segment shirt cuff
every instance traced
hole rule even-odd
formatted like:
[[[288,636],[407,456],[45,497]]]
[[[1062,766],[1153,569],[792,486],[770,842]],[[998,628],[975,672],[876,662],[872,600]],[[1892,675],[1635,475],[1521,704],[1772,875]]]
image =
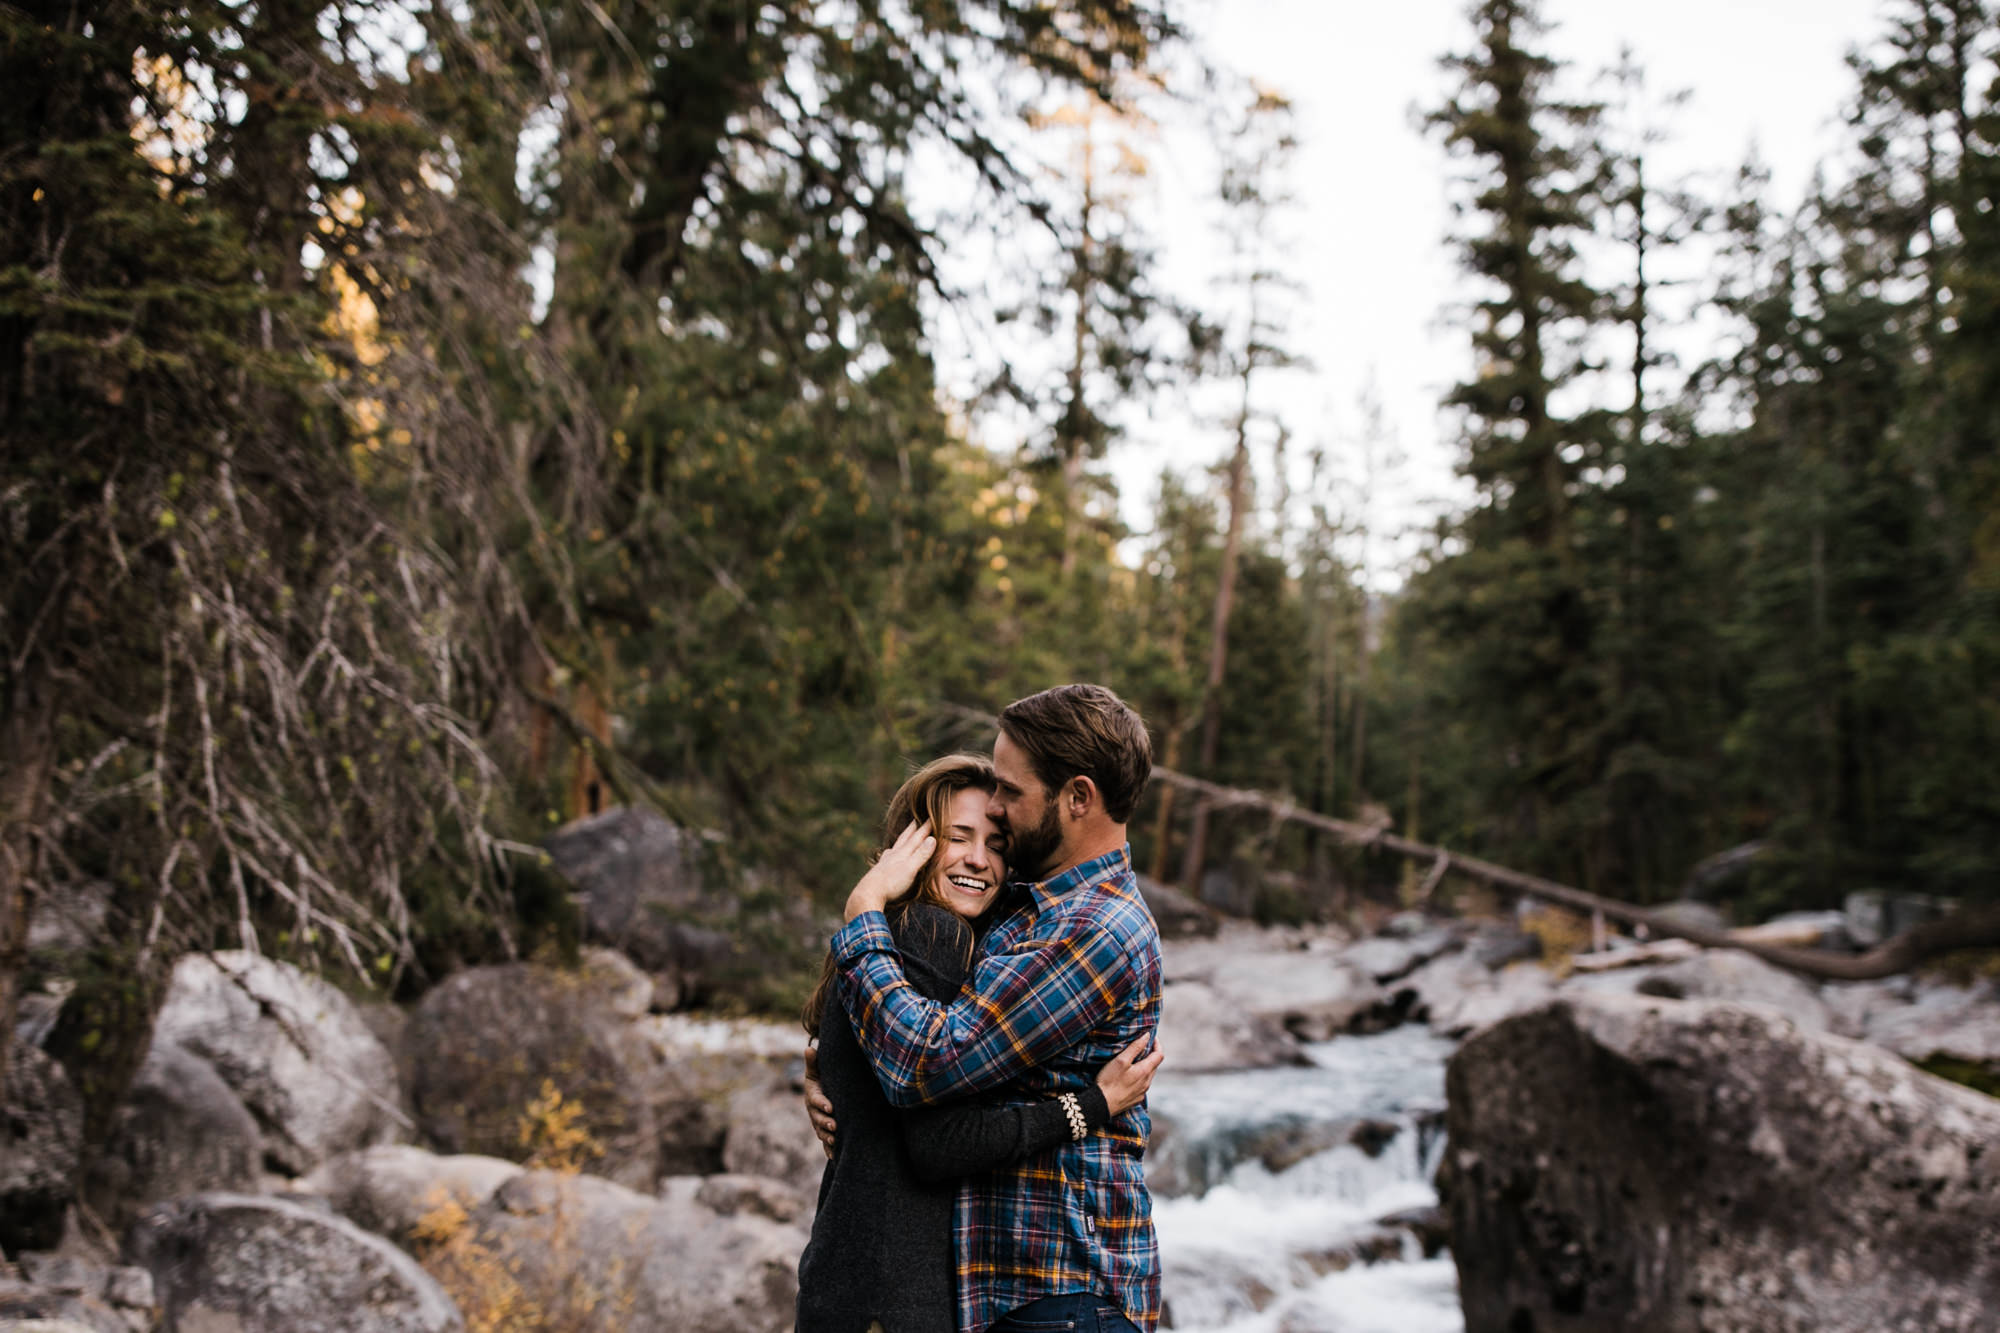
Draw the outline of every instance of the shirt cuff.
[[[834,936],[831,945],[831,952],[836,965],[843,966],[870,952],[895,952],[895,945],[885,915],[877,910],[861,914],[845,924]]]

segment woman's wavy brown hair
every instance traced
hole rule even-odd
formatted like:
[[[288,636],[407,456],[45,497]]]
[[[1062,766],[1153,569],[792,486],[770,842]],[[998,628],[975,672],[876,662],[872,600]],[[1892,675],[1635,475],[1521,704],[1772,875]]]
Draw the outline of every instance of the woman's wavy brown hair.
[[[886,850],[910,822],[925,821],[938,835],[938,845],[917,876],[914,891],[888,905],[892,928],[912,903],[925,902],[952,912],[941,886],[940,871],[948,842],[945,831],[948,827],[952,800],[964,790],[978,790],[991,794],[997,787],[992,761],[981,755],[957,754],[936,759],[914,772],[892,797],[884,817],[881,846]],[[820,979],[800,1015],[808,1033],[817,1038],[827,1004],[832,1001],[837,971],[830,951]],[[965,934],[968,960],[974,943],[970,931]]]

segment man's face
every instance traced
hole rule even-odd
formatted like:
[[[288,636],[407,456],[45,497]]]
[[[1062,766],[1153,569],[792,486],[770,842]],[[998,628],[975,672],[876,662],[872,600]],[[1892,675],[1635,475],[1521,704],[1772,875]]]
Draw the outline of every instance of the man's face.
[[[989,803],[988,815],[1009,836],[1008,861],[1015,874],[1031,879],[1043,879],[1048,868],[1056,863],[1063,836],[1055,802],[1033,771],[1024,752],[1003,733],[997,738],[994,751],[996,790]]]

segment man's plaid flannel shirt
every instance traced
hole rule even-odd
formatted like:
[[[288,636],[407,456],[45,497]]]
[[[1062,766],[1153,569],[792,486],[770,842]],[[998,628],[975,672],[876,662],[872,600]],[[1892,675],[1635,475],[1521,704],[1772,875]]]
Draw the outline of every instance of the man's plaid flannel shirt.
[[[950,1006],[928,1001],[906,982],[884,916],[867,912],[846,925],[833,939],[842,1000],[889,1100],[900,1107],[937,1102],[994,1089],[1022,1103],[1090,1087],[1100,1066],[1158,1023],[1162,971],[1157,927],[1138,890],[1126,847],[1039,884],[1010,886],[1000,922],[989,932],[967,986]],[[1154,1329],[1160,1312],[1160,1263],[1141,1161],[1151,1123],[1143,1103],[1118,1116],[1106,1130],[1018,1165],[967,1178],[960,1186],[954,1225],[960,1333],[980,1333],[1004,1314],[1039,1297],[1091,1290],[1114,1300],[1141,1329]]]

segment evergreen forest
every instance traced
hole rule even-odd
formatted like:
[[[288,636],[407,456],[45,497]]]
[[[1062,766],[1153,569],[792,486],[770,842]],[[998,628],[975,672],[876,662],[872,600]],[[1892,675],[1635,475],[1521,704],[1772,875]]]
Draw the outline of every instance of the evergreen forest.
[[[1536,0],[1477,0],[1447,50],[1422,115],[1457,192],[1465,306],[1447,314],[1475,368],[1444,402],[1468,498],[1391,578],[1357,554],[1386,518],[1322,481],[1358,448],[1273,410],[1273,377],[1311,373],[1289,340],[1282,231],[1296,134],[1285,98],[1209,67],[1172,0],[463,0],[180,0],[158,5],[14,2],[0,10],[0,1032],[40,967],[79,980],[50,1043],[101,1114],[132,1074],[172,960],[188,950],[248,946],[401,997],[467,964],[574,949],[574,907],[537,845],[555,827],[613,806],[651,806],[690,830],[743,903],[759,974],[740,1002],[782,1010],[804,992],[825,932],[791,926],[799,903],[831,910],[877,843],[883,803],[915,761],[991,743],[990,716],[1014,697],[1069,679],[1107,683],[1145,714],[1164,766],[1640,904],[1721,896],[1746,920],[1878,888],[1990,903],[2000,863],[2000,38],[1990,0],[1889,0],[1853,65],[1844,154],[1800,206],[1778,205],[1755,162],[1697,183],[1664,178],[1651,159],[1673,112],[1629,65],[1608,82],[1556,63]],[[1158,783],[1132,824],[1139,867],[1245,916],[1296,922],[1398,899],[1423,872],[1247,808],[1205,809]],[[1120,188],[1121,130],[1162,96],[1205,108],[1215,127],[1228,288],[1210,300],[1171,290]],[[1164,472],[1137,525],[1108,465],[1142,406],[1194,385],[1225,404],[1208,470]],[[1039,344],[966,400],[941,389],[941,326]],[[26,947],[38,905],[97,892],[108,926],[86,958],[45,959]],[[999,258],[986,290],[969,291],[952,257],[983,246]],[[1697,253],[1700,290],[1664,286]]]

